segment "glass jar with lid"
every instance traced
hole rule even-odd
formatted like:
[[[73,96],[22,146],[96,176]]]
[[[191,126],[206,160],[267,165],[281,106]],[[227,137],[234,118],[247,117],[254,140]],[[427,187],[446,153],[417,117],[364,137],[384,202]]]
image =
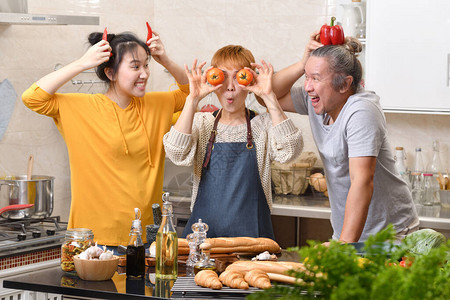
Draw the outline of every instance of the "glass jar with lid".
[[[73,260],[73,256],[79,254],[94,244],[93,239],[94,235],[91,229],[83,228],[75,228],[71,229],[68,229],[65,234],[65,238],[64,242],[61,247],[61,269],[66,272],[74,272],[75,268]]]

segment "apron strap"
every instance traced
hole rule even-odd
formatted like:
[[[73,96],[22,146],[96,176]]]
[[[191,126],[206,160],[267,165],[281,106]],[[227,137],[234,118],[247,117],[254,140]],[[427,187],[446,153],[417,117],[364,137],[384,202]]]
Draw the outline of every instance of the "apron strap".
[[[251,149],[253,148],[252,135],[251,127],[250,122],[249,110],[246,107],[245,111],[246,115],[247,129],[247,146],[246,144],[247,149]]]
[[[212,131],[211,132],[210,138],[207,145],[207,151],[204,163],[203,164],[203,168],[205,168],[208,166],[212,152],[212,150],[215,139],[217,133],[217,129],[218,123],[222,113],[222,109],[220,109],[215,119],[215,120]]]
[[[206,168],[208,165],[211,157],[213,146],[217,132],[217,127],[222,113],[222,109],[220,109],[215,119],[215,120],[207,146],[207,150],[205,160],[203,164],[203,168]],[[251,149],[253,148],[252,135],[251,129],[250,120],[249,110],[247,108],[245,109],[247,128],[247,146],[246,144],[247,149]]]

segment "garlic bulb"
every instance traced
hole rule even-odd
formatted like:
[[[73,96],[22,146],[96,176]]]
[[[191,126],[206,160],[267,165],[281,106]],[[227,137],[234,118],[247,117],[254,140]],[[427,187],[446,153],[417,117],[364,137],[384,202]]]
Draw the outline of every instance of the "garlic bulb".
[[[101,248],[97,246],[97,242],[96,245],[90,247],[81,253],[79,254],[79,258],[82,259],[96,259],[105,260],[112,259],[113,257],[113,252],[109,250],[107,251],[105,246],[103,250]]]
[[[112,251],[108,250],[109,251],[103,252],[101,255],[100,253],[99,260],[108,260],[113,258],[113,254]]]

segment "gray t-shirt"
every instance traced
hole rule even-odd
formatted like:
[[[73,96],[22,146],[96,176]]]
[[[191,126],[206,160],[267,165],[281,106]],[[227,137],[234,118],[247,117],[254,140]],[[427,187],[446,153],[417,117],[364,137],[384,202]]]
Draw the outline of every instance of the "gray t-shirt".
[[[292,87],[291,96],[297,113],[309,115],[310,125],[315,142],[324,165],[331,209],[331,223],[334,231],[333,239],[339,239],[343,224],[347,196],[350,187],[349,162],[349,157],[358,157],[373,156],[377,158],[374,179],[374,189],[364,229],[359,241],[366,241],[368,236],[376,233],[392,222],[397,233],[405,229],[418,218],[411,194],[406,183],[402,179],[394,164],[394,157],[387,139],[386,120],[377,95],[372,92],[362,90],[351,96],[343,107],[338,117],[332,125],[325,125],[328,115],[317,115],[314,111],[310,98],[302,87]]]

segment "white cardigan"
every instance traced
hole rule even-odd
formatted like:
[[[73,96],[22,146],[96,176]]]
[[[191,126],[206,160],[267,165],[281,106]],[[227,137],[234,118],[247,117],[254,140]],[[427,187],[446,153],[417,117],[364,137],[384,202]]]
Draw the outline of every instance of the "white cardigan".
[[[274,127],[268,112],[255,116],[251,121],[251,127],[256,153],[261,182],[267,201],[270,210],[272,210],[272,195],[270,162],[274,160],[284,163],[296,158],[301,152],[303,147],[303,141],[301,132],[290,119],[285,120]],[[192,134],[185,134],[178,131],[172,127],[169,132],[164,135],[163,141],[167,157],[176,165],[185,166],[189,166],[193,164],[194,173],[192,197],[191,204],[191,211],[193,209],[197,195],[202,171],[202,166],[206,152],[206,148],[215,119],[212,113],[208,112],[199,112],[194,115],[192,130]],[[246,142],[247,128],[246,122],[235,126],[228,126],[218,122],[217,132],[215,143],[232,142]]]

